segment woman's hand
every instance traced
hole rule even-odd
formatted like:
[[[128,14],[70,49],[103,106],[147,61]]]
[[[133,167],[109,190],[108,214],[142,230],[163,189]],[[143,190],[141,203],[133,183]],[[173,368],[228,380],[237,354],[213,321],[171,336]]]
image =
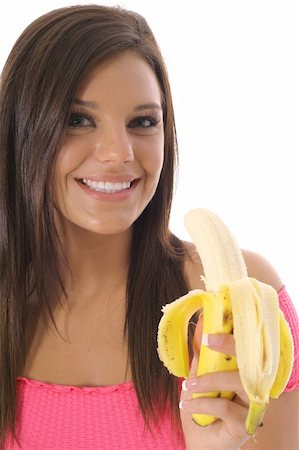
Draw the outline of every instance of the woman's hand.
[[[190,370],[190,376],[183,384],[180,401],[181,413],[181,419],[187,450],[236,450],[245,442],[250,438],[245,429],[245,421],[247,416],[249,403],[248,398],[242,386],[238,371],[222,372],[218,372],[196,377],[196,370],[198,362],[198,351],[195,350]],[[214,341],[213,346],[210,338],[209,347],[227,354],[235,354],[234,336],[221,334],[222,335],[213,335]],[[198,398],[192,399],[192,394],[196,392],[221,391],[234,391],[236,395],[233,400],[229,400],[221,398]],[[219,418],[210,425],[203,427],[196,424],[192,419],[192,413],[200,413],[212,415]],[[200,319],[196,329],[195,338],[195,342],[201,342],[201,321]],[[215,345],[218,336],[218,343]]]

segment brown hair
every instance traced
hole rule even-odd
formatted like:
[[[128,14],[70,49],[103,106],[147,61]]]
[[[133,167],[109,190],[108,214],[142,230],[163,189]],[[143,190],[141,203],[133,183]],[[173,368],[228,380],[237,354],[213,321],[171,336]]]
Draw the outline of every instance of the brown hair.
[[[55,282],[57,297],[63,286],[63,277],[60,269],[62,254],[53,219],[52,180],[55,162],[65,131],[71,104],[79,84],[92,68],[120,52],[131,49],[145,59],[155,73],[162,91],[165,141],[164,162],[159,183],[154,197],[134,225],[127,290],[127,311],[125,329],[128,337],[129,353],[134,382],[141,410],[147,424],[157,422],[159,415],[166,411],[166,404],[170,402],[173,417],[178,419],[177,407],[178,395],[177,381],[167,371],[158,359],[156,349],[156,334],[162,306],[185,293],[187,289],[183,274],[184,245],[169,232],[169,217],[173,191],[173,183],[177,154],[176,136],[170,88],[164,63],[155,39],[144,18],[137,14],[117,7],[86,5],[58,9],[40,17],[27,27],[15,44],[8,58],[2,74],[0,101],[1,132],[0,138],[0,312],[0,437],[2,446],[8,429],[14,433],[17,400],[16,383],[19,368],[24,364],[26,356],[26,326],[31,294],[35,291],[40,311],[45,309],[53,321],[47,288]]]

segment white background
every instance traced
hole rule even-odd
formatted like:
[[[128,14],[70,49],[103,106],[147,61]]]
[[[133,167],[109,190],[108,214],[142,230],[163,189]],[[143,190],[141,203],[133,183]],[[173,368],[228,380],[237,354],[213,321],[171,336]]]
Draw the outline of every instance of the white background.
[[[107,5],[120,5],[137,11],[146,17],[157,38],[168,67],[174,97],[180,154],[180,170],[171,223],[173,231],[182,238],[189,239],[183,227],[183,215],[192,207],[206,207],[220,214],[234,233],[241,247],[250,249],[264,255],[278,271],[299,312],[299,163],[298,159],[299,129],[299,29],[298,1],[286,0],[168,0],[125,0],[100,2]],[[77,1],[57,0],[30,1],[10,0],[2,10],[0,22],[0,67],[2,68],[11,48],[21,31],[34,19],[48,10],[73,4]]]

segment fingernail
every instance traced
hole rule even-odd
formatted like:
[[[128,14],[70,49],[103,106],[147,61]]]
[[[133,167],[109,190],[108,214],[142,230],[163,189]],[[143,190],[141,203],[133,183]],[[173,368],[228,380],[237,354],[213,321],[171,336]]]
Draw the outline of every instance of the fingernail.
[[[184,401],[182,399],[179,403],[179,408],[182,409],[184,408],[184,404],[183,406]]]
[[[203,334],[202,339],[202,344],[212,347],[213,346],[218,346],[222,344],[223,342],[223,337],[216,334]]]
[[[191,390],[197,387],[197,380],[195,379],[189,378],[191,379],[185,379],[182,384],[182,390],[186,391]]]
[[[209,344],[209,336],[208,334],[204,334],[203,333],[202,338],[201,344],[204,345],[208,346]]]

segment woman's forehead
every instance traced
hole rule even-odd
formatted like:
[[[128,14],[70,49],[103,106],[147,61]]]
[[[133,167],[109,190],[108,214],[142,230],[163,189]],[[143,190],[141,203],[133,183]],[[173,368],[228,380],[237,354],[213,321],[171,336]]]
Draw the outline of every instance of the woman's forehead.
[[[104,98],[109,95],[117,93],[126,96],[144,97],[145,101],[161,103],[160,85],[155,73],[150,66],[138,53],[131,51],[127,51],[121,53],[98,65],[90,71],[81,83],[76,93],[76,99],[83,99],[90,102],[90,107],[94,106],[94,98]]]

